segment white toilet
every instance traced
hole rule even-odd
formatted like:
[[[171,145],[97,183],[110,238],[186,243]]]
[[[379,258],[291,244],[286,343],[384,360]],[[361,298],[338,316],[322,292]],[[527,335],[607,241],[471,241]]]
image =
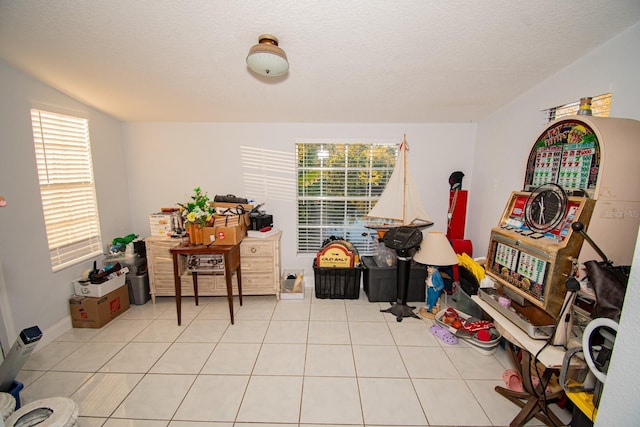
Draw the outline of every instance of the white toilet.
[[[79,410],[78,405],[71,399],[64,397],[55,397],[38,400],[30,403],[23,406],[14,412],[4,421],[5,427],[29,427],[33,426],[44,427],[72,427],[77,426],[77,421]]]
[[[4,421],[15,411],[16,401],[13,395],[9,394],[11,393],[0,392],[0,421]]]

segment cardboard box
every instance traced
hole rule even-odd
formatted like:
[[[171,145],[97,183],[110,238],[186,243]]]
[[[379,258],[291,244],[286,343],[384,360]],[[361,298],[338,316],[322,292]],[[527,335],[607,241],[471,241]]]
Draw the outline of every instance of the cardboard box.
[[[126,274],[130,270],[126,267],[119,270],[118,276],[107,281],[101,284],[92,284],[90,281],[78,280],[73,281],[75,295],[93,297],[98,298],[104,296],[125,284]]]
[[[232,245],[239,244],[247,234],[247,226],[243,224],[230,227],[219,226],[215,227],[204,227],[203,232],[204,240],[204,244],[209,244],[211,241],[213,245]]]
[[[203,232],[203,236],[204,244],[209,244],[211,241],[213,245],[233,245],[238,244],[246,237],[250,219],[248,214],[242,215],[231,215],[227,222],[223,216],[216,216],[213,227],[204,227]]]
[[[130,305],[127,286],[122,286],[102,297],[97,298],[82,296],[72,296],[69,301],[72,323],[73,328],[99,328],[105,325],[118,316],[129,309]]]

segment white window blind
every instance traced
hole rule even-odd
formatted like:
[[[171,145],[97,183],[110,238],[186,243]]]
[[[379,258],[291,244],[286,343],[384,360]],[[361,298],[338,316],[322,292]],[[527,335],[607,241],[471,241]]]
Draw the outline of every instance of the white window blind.
[[[32,108],[31,113],[36,157],[43,210],[52,266],[54,272],[102,253],[102,245],[93,173],[88,123],[87,119],[58,114]]]
[[[322,247],[322,243],[332,236],[350,241],[358,248],[360,255],[371,255],[374,251],[374,241],[365,225],[367,221],[366,215],[375,204],[392,173],[398,153],[396,144],[364,143],[327,143],[298,143],[296,147],[298,187],[297,197],[298,219],[297,237],[299,253],[315,253]]]
[[[554,107],[544,110],[546,122],[544,123],[549,123],[552,121],[568,115],[577,115],[581,101],[574,102]],[[606,93],[604,94],[592,97],[591,108],[592,112],[592,116],[609,117],[610,106],[612,98],[612,93]]]

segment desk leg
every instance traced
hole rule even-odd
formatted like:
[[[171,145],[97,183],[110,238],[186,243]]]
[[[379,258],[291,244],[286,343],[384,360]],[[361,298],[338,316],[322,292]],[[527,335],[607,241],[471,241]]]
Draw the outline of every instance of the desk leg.
[[[510,427],[521,427],[534,417],[545,423],[548,426],[559,427],[564,425],[552,411],[549,404],[560,398],[563,394],[562,390],[545,395],[541,385],[547,384],[553,373],[553,369],[545,369],[538,385],[535,388],[531,380],[532,370],[531,372],[532,354],[522,348],[522,360],[519,362],[512,345],[508,344],[508,349],[513,363],[522,378],[524,392],[517,392],[497,385],[494,390],[518,406],[522,409],[510,424]]]
[[[197,279],[198,273],[195,271],[193,271],[192,274],[193,284],[195,300],[195,305],[198,306],[198,284]]]
[[[234,322],[233,297],[232,292],[232,276],[231,265],[228,253],[224,253],[225,273],[225,278],[227,289],[227,296],[230,314],[231,323],[233,326]]]
[[[179,255],[177,253],[173,253],[173,262],[174,276],[175,294],[177,314],[178,325],[181,326],[181,282],[178,265],[180,260],[178,259]]]
[[[236,271],[237,276],[237,280],[239,293],[239,300],[241,307],[243,303],[242,298],[242,287],[241,268],[239,264]]]

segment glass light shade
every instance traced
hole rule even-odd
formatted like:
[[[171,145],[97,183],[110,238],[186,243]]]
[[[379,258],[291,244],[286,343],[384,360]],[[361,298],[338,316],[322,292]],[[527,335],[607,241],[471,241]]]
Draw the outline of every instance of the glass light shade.
[[[420,250],[412,257],[416,262],[427,265],[440,266],[448,266],[458,264],[458,258],[456,254],[444,233],[440,232],[429,232],[424,237],[420,245]]]
[[[282,49],[278,47],[278,42],[277,38],[271,35],[261,35],[259,39],[259,43],[250,48],[246,61],[249,68],[254,72],[263,76],[280,76],[288,72],[289,66],[286,54]]]

